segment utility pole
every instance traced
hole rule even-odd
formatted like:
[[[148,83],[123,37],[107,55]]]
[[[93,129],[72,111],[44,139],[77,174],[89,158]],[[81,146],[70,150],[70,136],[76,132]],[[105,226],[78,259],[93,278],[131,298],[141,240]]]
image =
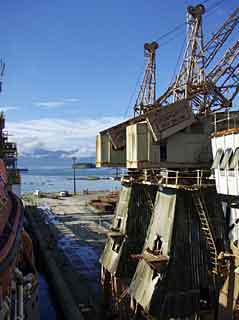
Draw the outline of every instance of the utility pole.
[[[76,166],[76,159],[77,159],[76,157],[72,157],[73,162],[72,166],[73,170],[73,190],[75,196],[76,193],[76,172],[75,174]]]

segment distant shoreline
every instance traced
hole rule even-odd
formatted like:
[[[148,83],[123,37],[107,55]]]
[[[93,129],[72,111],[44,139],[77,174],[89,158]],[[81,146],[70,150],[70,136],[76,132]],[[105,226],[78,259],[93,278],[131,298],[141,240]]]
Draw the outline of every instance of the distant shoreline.
[[[96,168],[96,165],[93,163],[89,163],[83,162],[81,163],[76,163],[74,166],[75,169],[83,169]]]
[[[81,177],[76,177],[75,180],[115,180],[115,177],[107,176],[103,177],[97,176],[79,176]],[[68,177],[65,179],[70,180],[71,180],[71,181],[75,179],[72,177]]]

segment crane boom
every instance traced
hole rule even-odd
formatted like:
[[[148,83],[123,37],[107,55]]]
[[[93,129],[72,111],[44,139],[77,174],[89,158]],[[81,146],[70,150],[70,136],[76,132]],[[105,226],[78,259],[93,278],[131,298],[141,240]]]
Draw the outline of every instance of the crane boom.
[[[223,108],[231,107],[232,101],[239,91],[238,84],[239,77],[238,70],[239,42],[237,41],[231,48],[227,50],[223,57],[209,73],[205,76],[206,70],[220,49],[231,34],[239,22],[239,8],[237,8],[228,18],[219,29],[212,37],[204,47],[203,43],[202,28],[200,32],[198,26],[198,32],[189,34],[186,51],[181,69],[173,84],[157,99],[157,105],[165,105],[171,102],[187,98],[192,99],[192,107],[195,112],[205,113]],[[200,17],[193,15],[195,28],[201,20]],[[200,4],[194,9],[202,8]],[[195,70],[192,72],[191,62]],[[190,61],[187,57],[190,51]]]
[[[239,55],[239,39],[232,47],[228,49],[223,57],[220,61],[210,72],[207,77],[209,79],[215,83],[217,83],[232,67],[233,62],[234,62]]]
[[[237,40],[235,44],[230,48],[226,52],[224,56],[214,68],[208,75],[207,80],[214,84],[213,92],[210,97],[209,94],[206,107],[209,110],[217,110],[221,109],[225,107],[230,107],[234,98],[235,98],[239,91],[239,40]]]
[[[239,22],[239,8],[236,8],[236,9],[227,19],[219,29],[211,38],[206,44],[204,48],[205,56],[205,68],[207,68],[212,61],[215,56],[238,24]]]

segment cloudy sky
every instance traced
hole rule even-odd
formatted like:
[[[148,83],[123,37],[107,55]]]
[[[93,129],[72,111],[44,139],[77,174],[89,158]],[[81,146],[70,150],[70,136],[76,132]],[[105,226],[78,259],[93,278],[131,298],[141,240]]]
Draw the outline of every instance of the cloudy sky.
[[[38,1],[26,0],[16,1],[10,0],[2,2],[0,23],[1,33],[0,55],[7,64],[3,81],[3,92],[0,98],[0,106],[6,115],[8,128],[14,140],[18,142],[21,152],[31,151],[37,148],[43,148],[49,150],[71,150],[79,149],[82,155],[93,155],[95,148],[95,136],[98,131],[119,122],[130,114],[139,85],[138,81],[144,70],[143,43],[159,39],[160,45],[157,56],[158,94],[164,90],[172,79],[175,70],[177,58],[185,38],[185,10],[190,1],[184,0],[123,0],[119,1],[107,0],[93,0],[89,1],[77,0],[46,0]],[[205,18],[206,34],[210,34],[236,6],[238,0],[221,1],[215,9],[210,9],[219,1],[213,0],[204,0],[209,13]],[[183,25],[178,31],[163,37],[161,36],[179,24]],[[198,3],[193,0],[191,4]]]

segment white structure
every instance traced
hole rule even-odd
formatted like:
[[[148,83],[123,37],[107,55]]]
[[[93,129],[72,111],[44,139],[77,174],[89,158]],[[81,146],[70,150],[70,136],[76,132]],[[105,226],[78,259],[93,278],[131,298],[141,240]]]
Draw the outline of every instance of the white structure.
[[[239,210],[238,206],[239,204],[237,198],[239,194],[239,128],[234,128],[217,132],[213,135],[212,140],[212,146],[213,158],[214,160],[212,166],[215,175],[217,192],[222,195],[226,196],[225,201],[227,202],[223,202],[224,211],[225,217],[229,215],[229,239],[234,242],[239,240]]]
[[[213,160],[212,169],[214,169],[216,182],[217,192],[221,194],[233,196],[239,196],[239,169],[238,165],[239,161],[239,128],[235,128],[217,132],[213,135],[212,140],[212,144]]]

